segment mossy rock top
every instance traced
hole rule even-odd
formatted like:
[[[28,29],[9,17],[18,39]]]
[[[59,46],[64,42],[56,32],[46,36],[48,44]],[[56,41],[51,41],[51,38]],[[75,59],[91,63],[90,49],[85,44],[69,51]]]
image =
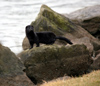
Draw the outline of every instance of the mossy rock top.
[[[62,15],[58,13],[57,13],[47,6],[46,5],[42,5],[39,13],[35,21],[34,21],[30,24],[33,25],[35,29],[35,31],[52,31],[57,35],[62,35],[65,33],[63,32],[68,32],[68,33],[72,32],[75,28],[74,24],[67,18]]]
[[[31,60],[26,62],[33,63],[37,63],[38,62],[39,63],[40,62],[54,60],[54,59],[69,58],[76,57],[82,54],[83,53],[84,54],[89,53],[89,52],[86,47],[85,45],[80,45],[66,46],[51,45],[47,46],[35,47],[34,48],[30,50],[28,49],[22,52],[19,56],[22,60],[24,62],[27,60]]]

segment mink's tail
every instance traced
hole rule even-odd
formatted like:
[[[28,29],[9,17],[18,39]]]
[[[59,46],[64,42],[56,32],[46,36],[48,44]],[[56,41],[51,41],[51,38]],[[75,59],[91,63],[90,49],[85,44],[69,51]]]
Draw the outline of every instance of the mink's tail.
[[[56,39],[63,40],[72,45],[73,43],[67,38],[59,36],[57,36]]]

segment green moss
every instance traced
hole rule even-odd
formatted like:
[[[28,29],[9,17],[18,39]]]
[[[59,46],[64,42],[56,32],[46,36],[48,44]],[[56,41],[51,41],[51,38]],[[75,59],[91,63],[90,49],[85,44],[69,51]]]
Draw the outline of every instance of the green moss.
[[[39,12],[38,16],[35,21],[30,24],[34,26],[36,31],[52,31],[58,35],[62,35],[65,33],[63,32],[68,32],[69,33],[73,31],[75,27],[73,23],[67,18],[58,13],[55,12],[51,9],[45,5],[42,5],[41,9],[40,10],[40,14]]]
[[[55,24],[56,23],[51,22],[46,18],[43,16],[39,16],[39,19],[34,22],[32,22],[32,25],[35,26],[35,31],[51,31],[58,35],[61,35],[65,33],[57,28],[59,27]]]
[[[51,61],[54,60],[60,60],[62,58],[66,59],[67,58],[76,57],[80,55],[88,54],[89,53],[85,45],[73,45],[72,47],[58,46],[54,45],[54,46],[49,45],[51,46],[46,46],[36,47],[30,50],[26,53],[27,52],[23,53],[26,54],[24,56],[20,56],[20,57],[25,58],[26,55],[28,57],[25,63],[26,64],[38,63]]]
[[[58,28],[63,30],[64,31],[70,31],[70,28],[68,26],[70,25],[68,19],[65,18],[59,14],[56,13],[51,11],[45,10],[42,15],[47,18],[49,18],[47,19],[51,21],[49,22],[53,22],[56,26],[57,25]],[[66,28],[66,26],[67,26],[67,27]]]
[[[33,76],[39,81],[37,82],[42,82],[43,79],[48,81],[49,80],[59,77],[65,76],[63,75],[66,74],[72,76],[72,75],[74,76],[79,75],[84,73],[90,65],[91,64],[90,62],[90,58],[89,53],[85,45],[79,45],[65,46],[51,45],[47,46],[43,45],[45,46],[35,47],[32,49],[31,50],[23,51],[24,55],[22,56],[20,55],[21,58],[26,58],[28,59],[24,60],[24,64],[26,68],[26,73],[28,76],[32,76],[33,78]]]

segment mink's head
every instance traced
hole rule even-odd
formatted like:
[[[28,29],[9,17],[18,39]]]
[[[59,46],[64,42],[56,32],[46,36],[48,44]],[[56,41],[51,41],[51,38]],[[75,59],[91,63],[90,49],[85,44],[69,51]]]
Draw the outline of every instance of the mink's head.
[[[32,31],[33,31],[34,27],[31,25],[27,25],[25,29],[26,29],[26,33],[28,33]]]

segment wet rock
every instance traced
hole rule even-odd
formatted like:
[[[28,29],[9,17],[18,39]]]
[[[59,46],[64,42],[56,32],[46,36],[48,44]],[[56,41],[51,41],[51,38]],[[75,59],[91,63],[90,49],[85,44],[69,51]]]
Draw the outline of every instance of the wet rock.
[[[22,69],[23,71],[24,66],[21,62],[16,56],[9,48],[5,47],[0,44],[0,86],[35,86],[33,84],[23,72]]]
[[[59,77],[63,77],[64,75],[75,76],[80,75],[86,72],[90,65],[91,65],[92,61],[90,57],[89,52],[86,47],[85,45],[81,45],[65,46],[61,46],[56,45],[52,46],[46,46],[36,47],[30,50],[23,51],[20,55],[20,57],[24,64],[26,68],[26,70],[25,71],[28,77],[33,80],[33,82],[37,81],[37,83],[42,83],[43,80],[46,81],[52,80]]]

